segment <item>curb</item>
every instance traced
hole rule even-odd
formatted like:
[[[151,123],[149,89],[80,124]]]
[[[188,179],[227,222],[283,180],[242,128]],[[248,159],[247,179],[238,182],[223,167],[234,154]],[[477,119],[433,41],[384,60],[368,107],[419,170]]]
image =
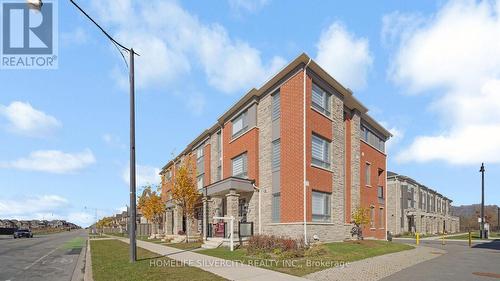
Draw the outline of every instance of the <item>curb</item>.
[[[86,245],[84,245],[78,257],[71,279],[71,281],[80,281],[84,280],[85,267],[85,263],[86,249],[87,249]]]
[[[87,242],[86,252],[85,259],[85,265],[84,276],[83,280],[86,281],[93,281],[92,266],[91,258],[90,243],[90,239],[88,239]]]

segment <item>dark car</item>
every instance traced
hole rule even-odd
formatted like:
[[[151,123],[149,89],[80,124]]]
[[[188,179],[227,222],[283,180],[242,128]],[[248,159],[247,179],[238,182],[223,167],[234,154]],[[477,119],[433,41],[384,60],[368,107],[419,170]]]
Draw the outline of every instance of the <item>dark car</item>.
[[[27,229],[19,229],[15,231],[13,237],[15,238],[13,239],[25,237],[28,238],[32,238],[33,236],[31,230]]]

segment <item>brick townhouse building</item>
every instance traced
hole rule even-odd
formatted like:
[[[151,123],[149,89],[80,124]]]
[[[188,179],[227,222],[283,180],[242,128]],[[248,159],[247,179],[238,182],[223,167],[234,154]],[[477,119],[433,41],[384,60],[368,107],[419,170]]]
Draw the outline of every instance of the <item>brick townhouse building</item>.
[[[388,172],[387,185],[388,193],[387,206],[388,204],[387,212],[388,230],[395,235],[416,232],[424,234],[453,233],[459,231],[459,218],[451,214],[451,204],[452,200],[416,181],[409,177],[391,172]]]
[[[228,238],[229,220],[218,217],[234,217],[234,238],[243,238],[257,233],[289,236],[308,240],[335,241],[351,238],[351,215],[358,206],[369,208],[370,222],[364,229],[365,237],[384,239],[386,235],[386,165],[385,142],[391,136],[389,132],[367,114],[368,109],[355,98],[350,90],[339,83],[306,54],[301,54],[258,89],[252,89],[218,119],[216,123],[197,137],[177,156],[162,168],[162,196],[166,200],[165,231],[167,235],[175,235],[189,227],[191,232],[206,237]],[[195,219],[188,223],[171,199],[170,193],[176,172],[181,162],[191,159],[196,165],[196,180],[200,193],[200,200],[196,207]]]

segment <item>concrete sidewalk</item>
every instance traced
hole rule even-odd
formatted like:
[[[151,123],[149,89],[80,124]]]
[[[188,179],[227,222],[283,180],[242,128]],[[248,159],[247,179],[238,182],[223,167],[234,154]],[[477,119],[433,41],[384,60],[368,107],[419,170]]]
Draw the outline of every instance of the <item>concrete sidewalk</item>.
[[[190,251],[182,250],[146,241],[137,240],[137,246],[150,251],[201,269],[215,274],[230,280],[265,281],[263,280],[282,281],[304,281],[309,279],[302,278],[274,271],[229,261],[224,259],[209,256]],[[124,242],[129,243],[129,239],[125,238],[116,237],[116,239]]]

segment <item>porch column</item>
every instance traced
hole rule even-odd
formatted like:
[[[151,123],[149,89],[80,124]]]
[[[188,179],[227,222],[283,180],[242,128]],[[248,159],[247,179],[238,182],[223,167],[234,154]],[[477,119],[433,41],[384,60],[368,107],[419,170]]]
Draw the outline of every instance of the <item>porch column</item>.
[[[227,215],[229,217],[233,216],[234,218],[234,231],[232,235],[234,238],[238,238],[238,234],[239,232],[238,228],[239,216],[238,212],[239,206],[239,196],[234,189],[230,189],[229,194],[226,195]],[[227,225],[227,226],[229,230],[229,221]]]
[[[171,209],[167,209],[166,213],[165,224],[165,234],[168,235],[173,234],[172,222],[173,214],[173,210]]]
[[[174,230],[173,234],[178,236],[178,232],[182,230],[183,226],[183,222],[182,209],[180,206],[176,206],[174,210]]]
[[[208,213],[207,214],[208,208],[208,197],[204,197],[202,198],[203,206],[203,211],[202,209],[203,216],[203,220],[202,227],[203,227],[202,231],[203,235],[203,239],[206,240],[207,238],[207,229],[208,223],[207,219]]]

